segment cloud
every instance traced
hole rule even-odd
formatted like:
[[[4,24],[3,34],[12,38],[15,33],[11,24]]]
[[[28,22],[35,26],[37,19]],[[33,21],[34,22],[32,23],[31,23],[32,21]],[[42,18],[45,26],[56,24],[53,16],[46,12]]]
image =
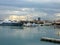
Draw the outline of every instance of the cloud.
[[[60,0],[0,0],[0,18],[4,18],[11,15],[24,15],[24,16],[26,15],[30,15],[34,17],[34,16],[37,17],[41,17],[45,19],[45,17],[52,18],[50,17],[55,17],[56,12],[57,13],[60,13]]]
[[[26,7],[24,8],[29,7],[36,7],[39,8],[37,7],[42,8],[60,8],[59,4],[60,5],[59,1],[60,2],[59,0],[55,1],[57,0],[1,0],[0,3],[0,5],[6,6],[19,7]]]
[[[56,3],[60,2],[60,0],[13,0],[16,1],[20,1],[31,2],[37,2],[44,3],[55,2],[55,3],[58,2]]]
[[[42,12],[41,11],[39,12],[39,11],[38,12],[36,8],[16,8],[16,9],[13,7],[10,8],[10,7],[7,8],[6,6],[5,8],[2,8],[2,10],[0,10],[0,15],[30,15],[34,17],[34,16],[39,16],[39,17],[46,16],[47,14],[46,13]],[[1,9],[1,8],[0,9]],[[4,10],[3,10],[4,9]]]
[[[19,7],[21,8],[17,7],[5,6],[0,6],[1,7],[0,10],[0,15],[1,17],[0,18],[5,18],[11,15],[16,15],[21,16],[22,15],[23,16],[30,15],[35,18],[40,17],[44,19],[49,19],[49,18],[51,19],[56,16],[53,14],[60,12],[60,9],[47,8],[26,8],[22,7],[24,8]]]
[[[60,13],[56,13],[55,16],[60,17]]]
[[[52,20],[60,20],[60,13],[54,13],[52,17]]]

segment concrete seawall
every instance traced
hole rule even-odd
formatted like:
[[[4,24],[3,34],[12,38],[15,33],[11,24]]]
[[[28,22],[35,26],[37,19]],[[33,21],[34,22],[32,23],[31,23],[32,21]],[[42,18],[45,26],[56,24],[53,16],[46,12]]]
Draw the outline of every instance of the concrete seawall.
[[[57,43],[60,43],[60,39],[51,38],[45,37],[43,37],[39,40],[49,42]]]

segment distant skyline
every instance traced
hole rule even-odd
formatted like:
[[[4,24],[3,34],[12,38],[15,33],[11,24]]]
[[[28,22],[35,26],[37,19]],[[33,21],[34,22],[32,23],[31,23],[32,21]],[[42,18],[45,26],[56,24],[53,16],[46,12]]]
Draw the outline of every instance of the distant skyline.
[[[34,18],[39,17],[41,17],[43,19],[47,19],[51,20],[56,19],[60,19],[60,0],[0,0],[0,19],[5,18],[11,15],[21,15],[25,16],[26,15],[30,15],[34,17]]]

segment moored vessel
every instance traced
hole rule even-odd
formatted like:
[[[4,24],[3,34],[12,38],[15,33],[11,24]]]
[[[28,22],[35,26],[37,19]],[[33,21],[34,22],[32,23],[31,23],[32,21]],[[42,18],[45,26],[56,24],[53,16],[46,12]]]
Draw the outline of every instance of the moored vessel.
[[[5,20],[1,22],[0,25],[1,26],[22,26],[23,24],[21,21],[17,22],[17,21]]]

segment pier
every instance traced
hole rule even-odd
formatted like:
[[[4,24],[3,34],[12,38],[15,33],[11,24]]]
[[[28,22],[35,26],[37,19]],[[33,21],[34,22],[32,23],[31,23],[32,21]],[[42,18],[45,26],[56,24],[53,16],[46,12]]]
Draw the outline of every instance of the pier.
[[[42,41],[51,42],[55,43],[59,43],[60,45],[60,39],[50,38],[46,37],[42,37],[41,40]]]

